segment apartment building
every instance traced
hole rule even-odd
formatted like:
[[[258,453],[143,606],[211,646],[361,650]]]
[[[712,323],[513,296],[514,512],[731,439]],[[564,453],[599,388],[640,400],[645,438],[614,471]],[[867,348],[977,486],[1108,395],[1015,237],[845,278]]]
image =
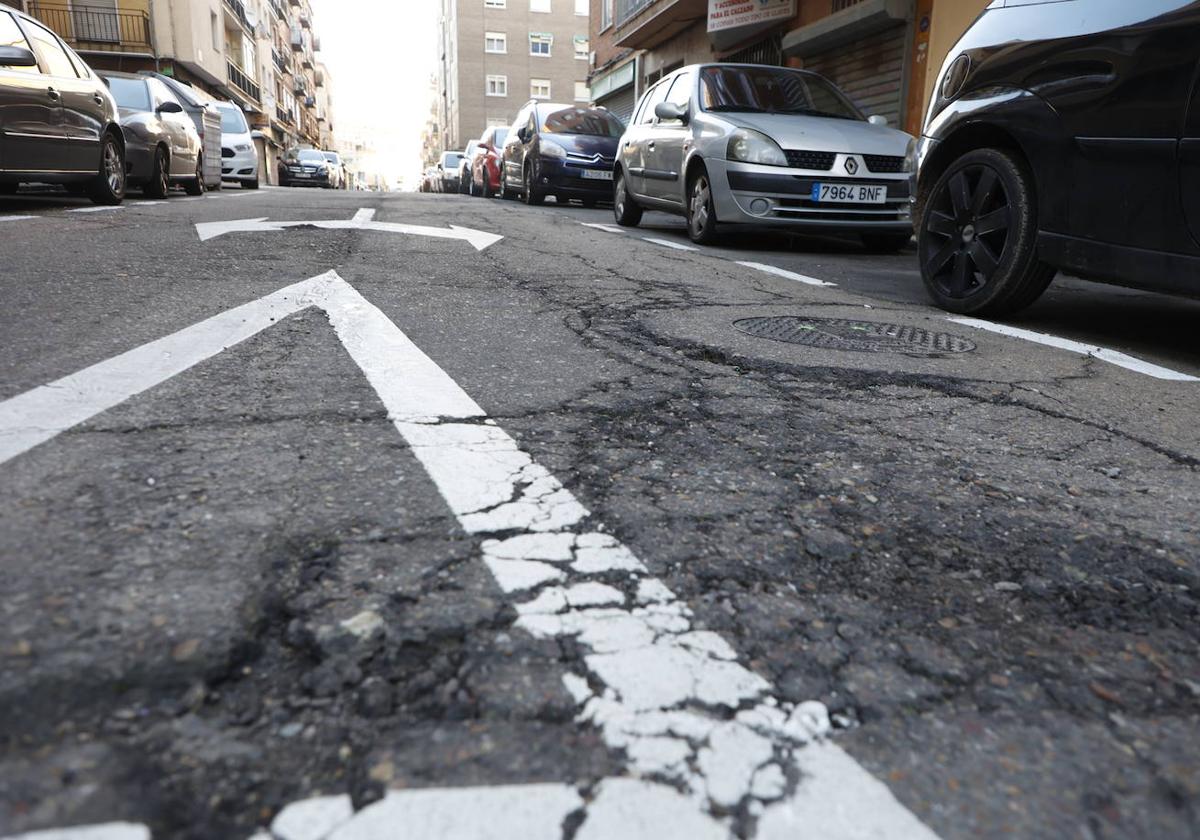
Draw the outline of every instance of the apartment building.
[[[132,72],[154,70],[175,77],[216,98],[241,105],[254,132],[260,155],[260,182],[276,183],[278,156],[298,146],[333,147],[329,70],[318,67],[319,45],[308,0],[90,0],[86,5],[68,0],[2,0],[43,21],[74,47],[96,69]]]
[[[532,98],[563,103],[590,101],[590,94],[586,83],[590,48],[588,40],[590,0],[443,0],[439,29],[440,61],[438,103],[439,136],[442,149],[459,149],[490,125],[509,125],[520,107]]]
[[[638,95],[657,79],[685,64],[714,61],[729,61],[800,67],[815,70],[838,84],[867,113],[885,116],[891,125],[918,134],[936,73],[948,50],[990,0],[594,0],[590,23],[591,42],[595,51],[589,63],[589,84],[593,99],[628,118]]]

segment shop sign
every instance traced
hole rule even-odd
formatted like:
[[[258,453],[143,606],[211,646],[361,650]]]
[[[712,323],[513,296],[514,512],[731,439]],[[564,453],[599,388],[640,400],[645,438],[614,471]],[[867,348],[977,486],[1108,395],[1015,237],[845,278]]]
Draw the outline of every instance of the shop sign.
[[[742,27],[783,21],[794,17],[796,10],[796,0],[708,0],[708,22],[707,31],[711,33]]]

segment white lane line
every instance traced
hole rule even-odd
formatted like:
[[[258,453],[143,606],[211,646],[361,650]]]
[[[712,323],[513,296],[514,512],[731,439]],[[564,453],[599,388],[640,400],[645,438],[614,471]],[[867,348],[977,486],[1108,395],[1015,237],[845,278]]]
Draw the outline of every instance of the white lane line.
[[[880,783],[836,745],[826,742],[830,720],[822,703],[780,703],[765,680],[739,663],[734,649],[715,632],[694,629],[691,610],[625,546],[605,532],[573,495],[488,417],[467,393],[380,311],[332,271],[217,316],[0,405],[0,439],[13,455],[247,338],[285,316],[311,305],[320,307],[389,412],[389,416],[465,531],[484,538],[481,556],[503,591],[528,593],[517,607],[517,627],[541,638],[572,637],[583,655],[578,671],[565,674],[562,682],[579,707],[577,722],[597,727],[607,745],[627,757],[626,777],[600,781],[590,802],[579,808],[573,786],[559,785],[398,792],[325,833],[296,835],[323,840],[386,840],[400,823],[431,827],[413,836],[482,836],[468,827],[486,826],[489,836],[559,836],[565,813],[583,810],[578,840],[614,837],[692,840],[730,836],[730,814],[745,808],[779,830],[758,836],[792,838],[797,825],[820,825],[827,840],[885,837],[900,840],[934,840],[935,836]],[[529,790],[531,807],[517,806],[505,790]],[[484,822],[467,823],[466,802],[477,801]],[[322,811],[329,802],[294,805]]]
[[[610,233],[619,234],[627,233],[627,230],[618,226],[598,223],[581,223],[583,226],[599,230]]]
[[[1162,380],[1185,382],[1200,382],[1200,378],[1154,364],[1118,351],[1034,331],[967,317],[949,317],[951,322],[1063,350],[1099,360],[1122,368]]]
[[[791,280],[808,285],[823,287],[832,287],[836,284],[786,270],[769,264],[747,261],[737,261],[738,265]]]
[[[374,209],[366,208],[361,208],[353,216],[352,221],[362,223],[370,222],[374,219],[376,212]]]
[[[695,247],[675,242],[670,240],[647,237],[642,237],[644,241],[677,250],[686,251],[698,251],[699,249]]]
[[[76,213],[94,213],[114,211],[125,209],[124,205],[113,205],[109,206],[103,206],[76,208],[67,210],[67,212]]]
[[[29,215],[14,215],[10,216],[0,216],[0,222],[13,221],[26,220],[36,218],[35,216]]]

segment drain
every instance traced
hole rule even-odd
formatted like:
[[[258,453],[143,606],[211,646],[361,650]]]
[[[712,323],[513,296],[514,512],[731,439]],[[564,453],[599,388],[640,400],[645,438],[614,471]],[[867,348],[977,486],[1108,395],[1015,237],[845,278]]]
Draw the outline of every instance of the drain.
[[[966,339],[949,333],[933,332],[912,326],[844,319],[807,318],[795,316],[751,317],[737,321],[732,325],[740,331],[751,336],[822,349],[878,353],[893,353],[914,356],[931,356],[970,352],[976,349],[976,344]]]

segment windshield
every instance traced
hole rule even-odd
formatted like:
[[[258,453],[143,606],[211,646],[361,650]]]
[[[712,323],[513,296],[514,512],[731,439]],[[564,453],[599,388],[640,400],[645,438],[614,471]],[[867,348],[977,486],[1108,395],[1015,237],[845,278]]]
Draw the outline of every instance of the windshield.
[[[447,168],[456,166],[462,161],[462,155],[457,153],[447,153],[443,159],[443,167]]]
[[[624,133],[624,127],[620,120],[606,110],[593,108],[565,108],[546,113],[543,120],[542,132],[554,134],[600,136],[618,138]]]
[[[299,161],[310,163],[325,163],[325,156],[320,152],[315,150],[301,150],[298,155]]]
[[[116,77],[111,77],[107,79],[110,90],[119,107],[145,111],[152,111],[147,84],[141,80],[127,79]]]
[[[496,128],[494,136],[493,145],[497,147],[501,147],[504,145],[508,132],[508,128]]]
[[[222,132],[228,134],[244,134],[250,132],[242,112],[237,107],[223,106],[218,106],[221,113],[222,121]]]
[[[816,74],[765,66],[758,67],[714,66],[703,68],[701,76],[701,96],[703,109],[713,112],[733,112],[795,114],[863,121],[863,115],[835,86]]]
[[[325,152],[324,155],[325,159],[330,162],[336,164],[334,165],[340,164],[340,158],[338,154],[334,152]]]

